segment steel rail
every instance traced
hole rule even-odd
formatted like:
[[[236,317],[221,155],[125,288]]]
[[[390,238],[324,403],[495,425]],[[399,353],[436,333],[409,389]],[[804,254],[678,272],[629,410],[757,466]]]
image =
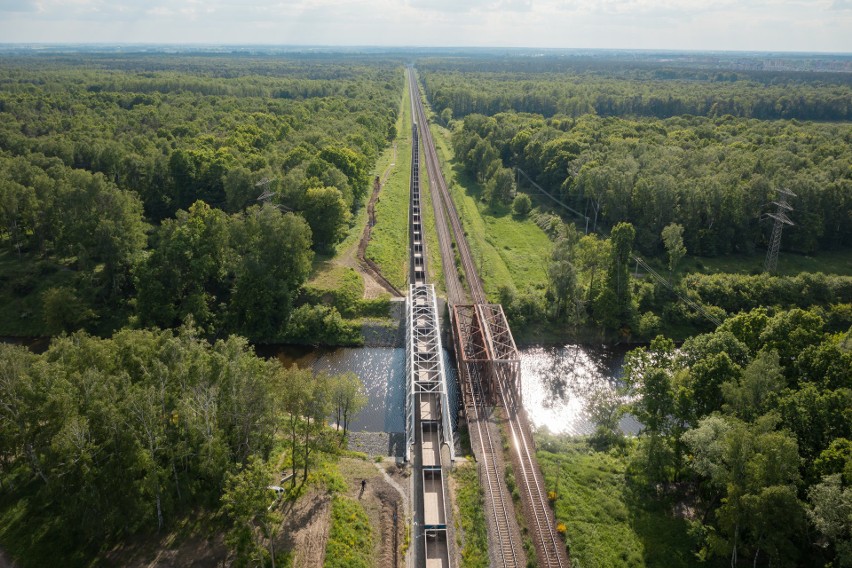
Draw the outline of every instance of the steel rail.
[[[538,470],[532,456],[521,417],[518,412],[519,406],[511,388],[505,388],[505,376],[500,373],[499,368],[492,365],[491,369],[503,407],[507,414],[507,421],[520,468],[519,475],[523,481],[522,485],[528,498],[529,510],[533,517],[535,531],[540,549],[547,567],[563,567],[562,557],[559,552],[561,545],[556,535],[549,515],[545,492],[542,490],[538,475]],[[494,361],[499,358],[493,351],[494,341],[489,328],[486,324],[482,329],[486,337],[484,344],[490,360]],[[485,321],[482,315],[482,306],[477,306],[477,311],[480,315],[480,321]]]
[[[536,532],[541,541],[540,550],[545,556],[543,566],[564,568],[566,564],[559,552],[563,547],[553,528],[548,512],[547,496],[542,488],[538,477],[536,465],[533,460],[524,430],[518,417],[517,408],[512,399],[512,406],[509,406],[504,389],[498,388],[504,408],[510,414],[507,418],[514,444],[517,450],[518,460],[525,486],[536,525]]]
[[[511,523],[504,494],[501,472],[497,468],[497,464],[493,457],[495,453],[495,445],[487,424],[483,429],[482,423],[483,419],[480,415],[480,408],[485,406],[482,395],[483,391],[481,376],[475,364],[468,366],[468,372],[472,380],[475,375],[476,392],[470,393],[473,403],[472,407],[479,440],[482,447],[482,453],[491,503],[500,547],[503,566],[507,568],[520,566],[511,529]],[[470,366],[474,367],[475,372],[471,373]],[[483,430],[485,434],[483,441]]]

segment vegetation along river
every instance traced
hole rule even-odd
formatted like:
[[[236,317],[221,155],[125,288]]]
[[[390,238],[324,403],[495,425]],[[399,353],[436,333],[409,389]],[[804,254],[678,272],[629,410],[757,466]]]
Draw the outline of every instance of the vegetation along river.
[[[535,346],[521,348],[523,395],[528,415],[536,428],[547,427],[552,433],[589,434],[595,429],[586,412],[587,404],[594,396],[613,391],[619,379],[627,347],[567,344],[561,347]],[[282,363],[330,373],[354,372],[363,380],[368,398],[368,406],[352,421],[351,428],[357,431],[404,432],[405,374],[405,350],[401,348],[379,347],[349,348],[298,348],[289,346],[276,348],[263,354],[276,356]],[[454,363],[445,350],[444,363],[448,373],[451,406],[457,408],[459,397]],[[621,419],[621,429],[628,433],[635,433],[640,426],[635,420],[628,416]]]

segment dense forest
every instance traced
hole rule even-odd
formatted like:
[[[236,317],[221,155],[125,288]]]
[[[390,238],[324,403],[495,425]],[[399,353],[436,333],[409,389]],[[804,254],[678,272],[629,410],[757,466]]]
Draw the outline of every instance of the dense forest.
[[[419,66],[431,105],[445,125],[456,119],[453,141],[456,155],[478,182],[507,188],[506,170],[517,167],[591,222],[590,231],[628,220],[636,227],[638,250],[651,256],[662,252],[661,230],[673,221],[683,226],[688,253],[705,256],[751,251],[766,244],[771,226],[763,221],[777,197],[775,190],[780,187],[797,194],[791,201],[793,226],[785,235],[785,248],[806,253],[852,245],[852,175],[850,171],[852,139],[852,81],[850,74],[716,70],[648,63],[595,65],[545,57],[541,60],[432,60]],[[509,203],[512,191],[499,191],[491,196]]]
[[[589,115],[578,118],[556,117],[545,119],[539,116],[509,113],[488,117],[470,114],[454,132],[455,151],[472,175],[485,181],[507,167],[518,167],[575,210],[590,218],[589,231],[627,221],[633,223],[637,231],[637,246],[642,253],[652,255],[663,253],[661,230],[673,221],[684,227],[684,243],[691,254],[711,256],[736,252],[749,253],[767,244],[772,224],[762,221],[777,199],[776,187],[792,191],[790,219],[796,224],[785,233],[784,248],[807,253],[852,245],[852,127],[848,124],[799,123],[795,121],[761,121],[730,116],[718,118],[680,117],[663,120],[651,119],[607,118]]]
[[[393,136],[403,75],[393,63],[250,57],[103,56],[6,56],[0,64],[0,234],[10,269],[3,275],[9,305],[6,316],[33,335],[83,327],[103,332],[123,326],[132,316],[144,325],[175,325],[191,314],[205,330],[235,331],[258,341],[280,341],[315,252],[326,253],[344,236],[353,212],[363,203],[374,158]],[[335,315],[322,310],[314,315],[329,321],[333,329],[319,330],[327,339],[354,340]],[[59,284],[45,289],[42,282],[47,274]]]
[[[314,375],[310,370],[284,369],[276,360],[257,357],[245,339],[234,336],[211,344],[198,329],[185,325],[176,330],[123,330],[106,340],[79,333],[54,339],[46,353],[36,356],[23,347],[0,344],[0,483],[4,497],[0,501],[0,535],[31,566],[51,564],[60,556],[66,565],[86,564],[85,559],[105,552],[111,545],[136,534],[162,530],[188,515],[221,509],[221,517],[208,523],[229,533],[238,562],[267,557],[265,533],[254,526],[269,510],[272,497],[266,488],[274,474],[292,468],[294,489],[303,485],[322,451],[337,451],[342,436],[325,425],[332,418],[345,429],[348,419],[363,406],[363,386],[354,374]]]
[[[825,121],[844,121],[852,119],[852,79],[848,73],[750,70],[727,68],[717,62],[710,66],[698,66],[694,61],[678,63],[668,59],[638,61],[615,57],[610,60],[550,57],[533,58],[529,57],[434,59],[419,63],[426,91],[435,112],[441,116],[462,118],[473,113],[491,115],[508,111],[538,114],[548,117],[559,115],[574,117],[592,113],[601,116],[646,116],[660,118],[688,115],[716,117],[726,115],[767,120],[786,119]]]
[[[632,351],[627,357],[625,376],[634,401],[627,406],[644,425],[634,456],[633,473],[646,484],[647,498],[653,500],[688,500],[696,508],[690,531],[698,559],[724,558],[734,567],[747,560],[750,565],[791,566],[848,566],[852,560],[852,489],[852,339],[848,317],[839,325],[831,324],[819,310],[768,311],[762,308],[729,317],[716,331],[688,339],[679,348],[661,335],[648,347]],[[613,434],[612,423],[601,425],[597,437],[604,441]]]
[[[501,284],[498,297],[519,330],[543,320],[593,326],[650,339],[660,328],[709,330],[708,324],[738,312],[764,306],[780,308],[847,305],[852,301],[849,277],[820,274],[790,276],[680,273],[677,266],[685,256],[762,255],[769,242],[780,189],[789,191],[787,215],[793,224],[785,229],[782,250],[811,255],[833,250],[847,250],[852,244],[852,135],[847,109],[852,93],[849,74],[753,71],[662,63],[613,61],[595,62],[555,57],[536,59],[485,58],[431,59],[418,66],[438,120],[450,128],[455,158],[493,216],[531,217],[554,241],[545,282],[533,282],[524,290]],[[626,266],[622,266],[623,279],[612,273],[614,248],[607,234],[625,222],[632,227],[623,261],[636,255],[650,259],[663,276],[628,280]],[[678,295],[696,304],[690,307],[678,300]],[[629,294],[616,302],[613,295]]]

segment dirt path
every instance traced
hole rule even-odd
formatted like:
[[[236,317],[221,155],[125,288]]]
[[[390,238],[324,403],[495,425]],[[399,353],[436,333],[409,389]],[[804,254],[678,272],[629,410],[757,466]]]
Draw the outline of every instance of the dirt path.
[[[369,299],[377,298],[385,294],[389,293],[393,296],[398,296],[397,292],[391,287],[390,289],[380,281],[379,275],[366,263],[362,263],[358,257],[360,247],[352,247],[343,254],[334,259],[333,263],[352,268],[361,275],[364,283],[364,298]],[[370,228],[369,221],[365,231]]]
[[[405,565],[401,552],[401,547],[408,521],[405,512],[407,508],[406,503],[399,491],[399,485],[394,486],[385,479],[386,473],[372,462],[344,457],[340,462],[340,470],[345,476],[348,487],[347,494],[350,498],[359,500],[367,513],[374,531],[374,544],[373,557],[375,561],[374,566],[381,568],[401,568]],[[365,491],[361,492],[361,480],[367,480]],[[395,469],[396,465],[389,465]]]
[[[382,187],[386,181],[396,163],[397,153],[397,146],[395,141],[393,147],[393,156],[392,161],[374,184],[373,191],[367,204],[368,220],[357,246],[350,247],[347,251],[332,261],[336,264],[352,268],[362,276],[365,288],[364,297],[368,299],[376,298],[388,293],[392,296],[400,297],[404,295],[381,275],[379,267],[365,257],[366,248],[369,242],[372,228],[375,224],[375,205]]]
[[[387,483],[388,483],[395,489],[402,499],[403,513],[407,519],[409,515],[410,507],[408,496],[408,492],[402,488],[398,482],[391,477],[383,466],[377,463],[375,465]]]
[[[396,144],[394,141],[393,150],[393,160],[382,174],[381,178],[377,177],[375,181],[373,191],[367,205],[368,219],[357,248],[357,260],[364,273],[365,282],[368,276],[393,296],[401,297],[404,295],[382,275],[379,266],[366,257],[366,249],[370,241],[372,228],[376,223],[375,206],[379,198],[380,192],[396,162]]]
[[[330,499],[328,493],[312,490],[296,502],[290,510],[285,512],[286,518],[280,533],[282,542],[276,541],[277,545],[284,547],[294,552],[293,568],[315,568],[323,565],[325,558],[325,550],[328,539],[330,523]]]

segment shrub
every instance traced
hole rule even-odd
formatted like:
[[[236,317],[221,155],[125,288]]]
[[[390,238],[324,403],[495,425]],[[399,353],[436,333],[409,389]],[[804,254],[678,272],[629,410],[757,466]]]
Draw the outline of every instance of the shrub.
[[[88,308],[84,301],[80,299],[72,288],[62,286],[51,288],[45,291],[42,296],[43,308],[43,315],[46,326],[50,333],[57,334],[66,331],[73,331],[82,327],[95,317],[94,311]]]
[[[655,337],[661,326],[661,319],[653,313],[649,311],[644,313],[639,319],[638,330],[639,336],[647,339]]]
[[[531,201],[528,195],[523,193],[518,193],[515,197],[512,204],[512,210],[514,214],[520,217],[525,217],[531,210],[532,206]]]
[[[297,344],[352,345],[359,345],[364,341],[358,325],[343,319],[336,308],[323,305],[303,305],[293,311],[290,318],[286,335],[287,340]]]

